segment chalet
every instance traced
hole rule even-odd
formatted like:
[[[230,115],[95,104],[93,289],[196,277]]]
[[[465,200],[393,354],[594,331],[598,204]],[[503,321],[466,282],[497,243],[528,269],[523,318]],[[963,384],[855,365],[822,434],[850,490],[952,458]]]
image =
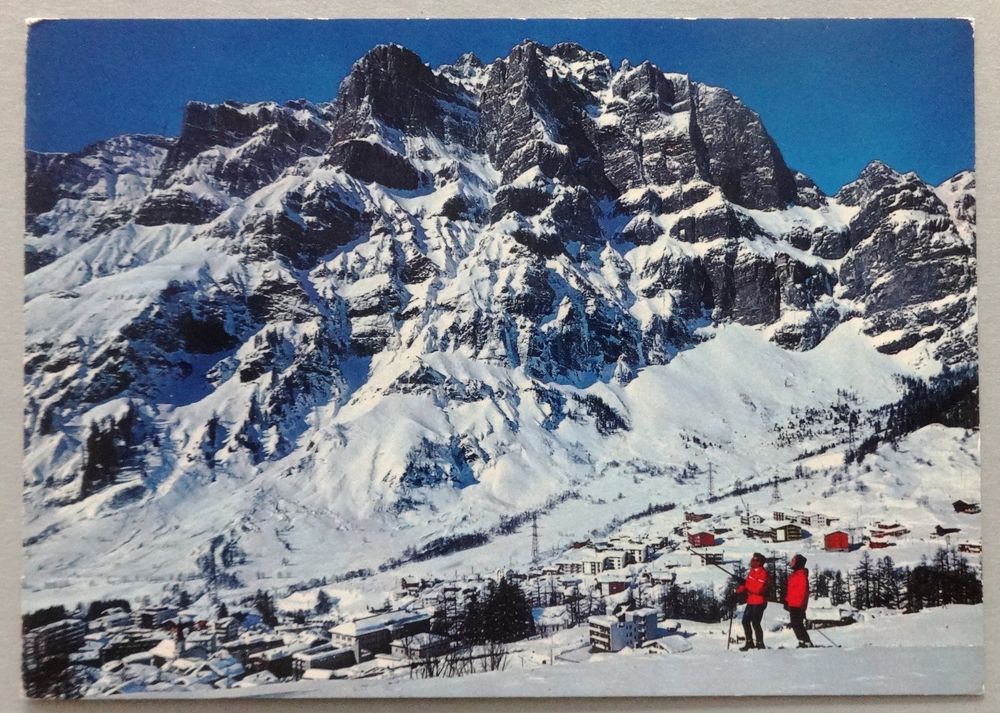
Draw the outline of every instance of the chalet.
[[[977,514],[981,512],[981,506],[977,503],[971,503],[960,500],[953,501],[953,508],[956,513],[971,514]]]
[[[688,541],[691,546],[696,547],[708,547],[716,545],[716,539],[713,533],[707,532],[698,532],[688,534]]]
[[[613,574],[601,574],[596,577],[597,583],[603,596],[608,596],[622,592],[629,588],[629,581],[627,577]]]
[[[959,543],[958,548],[959,552],[978,554],[982,553],[982,545],[978,543],[970,543]]]
[[[408,594],[414,594],[418,593],[426,587],[426,584],[424,580],[416,579],[407,580],[405,577],[400,579],[400,590]]]
[[[647,582],[654,585],[661,584],[669,584],[676,581],[676,573],[672,572],[655,572],[647,571],[642,573],[642,579]]]
[[[711,513],[701,513],[685,512],[684,514],[686,522],[690,522],[690,523],[703,521],[711,517]]]
[[[743,529],[743,533],[746,538],[773,541],[774,537],[774,527],[768,527],[766,524],[762,526],[748,526]]]
[[[773,537],[773,541],[778,542],[793,541],[803,539],[803,532],[801,526],[791,523],[775,527],[772,531]]]
[[[741,524],[745,526],[754,526],[763,524],[765,522],[765,518],[757,514],[752,514],[748,513],[740,517]]]
[[[874,549],[878,549],[887,548],[893,545],[895,543],[891,543],[883,539],[871,539],[869,542],[869,548]]]
[[[561,630],[567,629],[571,626],[572,620],[571,616],[565,605],[560,605],[551,607],[535,608],[532,611],[536,634],[546,636]]]
[[[898,538],[910,533],[909,529],[897,524],[887,526],[882,529],[877,531],[883,536]]]
[[[824,537],[824,550],[834,552],[846,552],[856,547],[860,544],[859,532],[853,528],[838,530],[828,533]]]

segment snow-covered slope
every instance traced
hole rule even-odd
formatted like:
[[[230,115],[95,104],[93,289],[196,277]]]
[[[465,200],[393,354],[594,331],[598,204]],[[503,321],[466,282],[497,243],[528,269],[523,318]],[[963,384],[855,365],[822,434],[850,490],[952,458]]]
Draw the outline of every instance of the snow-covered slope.
[[[660,502],[682,502],[705,490],[698,478],[682,477],[687,461],[715,464],[719,487],[784,475],[807,450],[844,451],[854,439],[833,416],[838,405],[872,413],[902,396],[901,376],[924,378],[976,365],[974,177],[966,172],[936,188],[875,161],[833,198],[789,168],[757,115],[727,92],[645,64],[615,68],[605,56],[568,43],[549,48],[527,41],[487,67],[472,55],[433,70],[401,46],[377,46],[356,63],[332,104],[189,104],[180,138],[120,137],[72,155],[28,154],[25,397],[26,608],[44,600],[183,576],[225,584],[330,577],[407,558],[436,538],[494,531],[503,518],[538,510],[570,535]],[[775,434],[807,408],[827,414],[826,442],[809,444]]]

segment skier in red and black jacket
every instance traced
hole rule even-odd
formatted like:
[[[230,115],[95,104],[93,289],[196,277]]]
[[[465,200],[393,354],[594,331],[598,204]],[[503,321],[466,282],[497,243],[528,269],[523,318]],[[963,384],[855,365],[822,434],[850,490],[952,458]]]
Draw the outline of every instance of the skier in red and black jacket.
[[[750,569],[743,584],[737,588],[736,594],[747,593],[747,599],[742,620],[745,634],[746,642],[740,651],[747,651],[754,648],[764,649],[763,634],[761,623],[764,611],[767,604],[765,596],[768,583],[768,574],[764,567],[766,560],[762,554],[754,552],[750,564]]]
[[[789,613],[792,628],[798,640],[800,648],[812,647],[813,645],[805,627],[805,617],[809,594],[809,574],[805,566],[807,559],[800,554],[796,554],[791,561],[792,573],[788,576],[785,599],[785,608]]]

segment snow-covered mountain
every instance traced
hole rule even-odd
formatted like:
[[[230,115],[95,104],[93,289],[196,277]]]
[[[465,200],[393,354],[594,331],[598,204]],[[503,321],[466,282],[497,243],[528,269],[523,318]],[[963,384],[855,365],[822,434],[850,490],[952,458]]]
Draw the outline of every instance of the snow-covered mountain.
[[[730,93],[644,63],[633,67],[570,43],[547,47],[528,41],[487,66],[470,54],[435,70],[402,46],[378,45],[355,64],[332,103],[188,104],[180,137],[121,136],[70,154],[27,154],[25,421],[26,589],[40,603],[47,592],[195,575],[229,583],[332,576],[409,557],[451,536],[488,536],[528,511],[549,519],[551,545],[601,526],[581,504],[612,499],[605,517],[620,517],[656,502],[689,500],[706,489],[687,464],[714,465],[718,487],[785,475],[805,452],[844,449],[856,436],[837,426],[838,403],[872,413],[902,397],[901,376],[924,378],[976,365],[975,180],[967,171],[936,187],[875,160],[832,198],[787,164],[758,116]],[[786,437],[788,423],[804,409],[829,410],[825,442]]]

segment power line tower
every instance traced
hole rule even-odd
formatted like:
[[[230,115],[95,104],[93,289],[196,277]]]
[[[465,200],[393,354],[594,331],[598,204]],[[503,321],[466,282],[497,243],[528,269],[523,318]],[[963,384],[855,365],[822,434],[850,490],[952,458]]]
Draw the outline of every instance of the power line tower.
[[[772,503],[776,503],[780,501],[780,494],[778,477],[775,475],[773,482],[772,496],[771,497]]]
[[[709,498],[714,497],[714,479],[713,464],[709,461],[708,468],[708,480],[707,484],[708,488],[708,494]]]
[[[539,548],[539,541],[537,521],[537,515],[533,513],[532,520],[532,537],[531,558],[532,564],[538,564],[540,559]]]

